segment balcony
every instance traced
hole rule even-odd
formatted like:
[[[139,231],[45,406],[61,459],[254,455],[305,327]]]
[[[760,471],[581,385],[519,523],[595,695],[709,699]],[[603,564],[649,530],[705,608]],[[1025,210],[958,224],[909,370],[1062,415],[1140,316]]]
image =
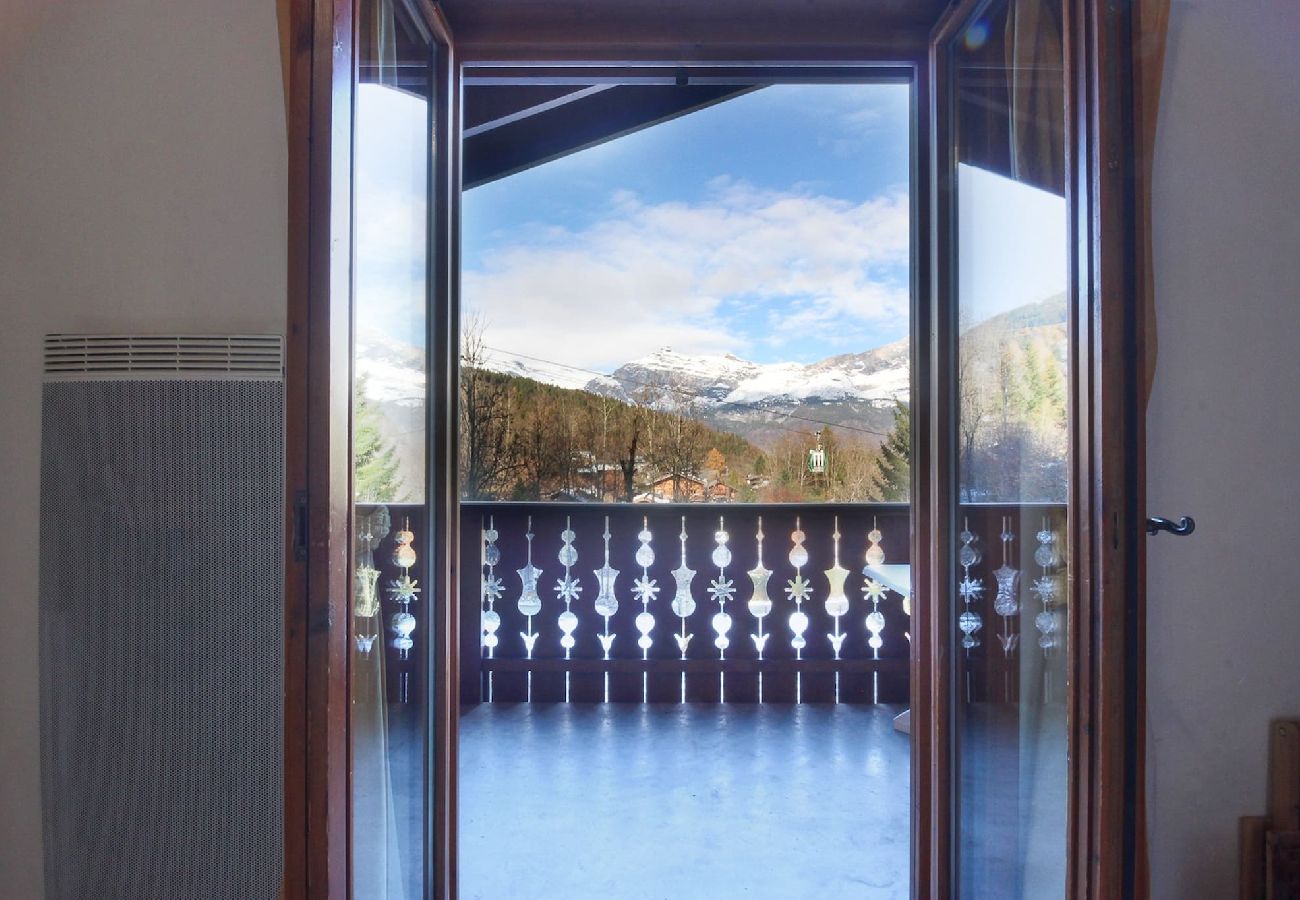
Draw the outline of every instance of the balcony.
[[[910,606],[903,594],[911,546],[907,505],[584,504],[491,502],[461,506],[460,869],[464,896],[731,896],[760,884],[762,896],[908,896],[910,740],[891,726],[909,698]],[[1064,507],[973,504],[962,509],[965,596],[959,676],[968,720],[964,778],[979,778],[1009,798],[1025,797],[1025,778],[1064,784],[1047,776],[1064,764],[1063,727],[1022,731],[1013,702],[1047,698],[1044,718],[1058,716],[1064,689],[1060,593],[1038,588],[1063,572]],[[417,627],[405,659],[385,640],[387,690],[395,751],[417,772],[424,643],[422,601],[416,600]],[[1004,851],[1007,878],[1028,866],[1014,816],[990,815],[973,840]],[[383,585],[400,578],[391,534],[374,549]],[[424,525],[422,508],[392,506],[391,521],[419,534]],[[418,846],[420,797],[399,798],[412,846]],[[381,621],[388,623],[398,607],[384,594]],[[421,560],[409,572],[423,581]]]

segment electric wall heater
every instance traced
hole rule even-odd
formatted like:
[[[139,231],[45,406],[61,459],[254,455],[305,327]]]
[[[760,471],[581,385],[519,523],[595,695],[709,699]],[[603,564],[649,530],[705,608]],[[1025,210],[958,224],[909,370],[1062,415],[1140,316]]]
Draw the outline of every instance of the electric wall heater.
[[[283,473],[283,348],[280,336],[164,337],[48,335],[43,392],[40,543],[40,661],[42,786],[46,896],[53,898],[273,898],[279,891],[282,867]]]

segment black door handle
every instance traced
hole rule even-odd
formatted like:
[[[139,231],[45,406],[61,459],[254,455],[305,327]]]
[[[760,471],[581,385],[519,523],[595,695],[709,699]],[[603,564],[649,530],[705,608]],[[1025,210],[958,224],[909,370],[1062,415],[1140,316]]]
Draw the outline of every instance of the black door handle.
[[[1151,517],[1146,520],[1146,530],[1149,535],[1154,535],[1162,531],[1182,536],[1191,534],[1195,529],[1195,522],[1191,517],[1183,516],[1178,523],[1163,517]]]

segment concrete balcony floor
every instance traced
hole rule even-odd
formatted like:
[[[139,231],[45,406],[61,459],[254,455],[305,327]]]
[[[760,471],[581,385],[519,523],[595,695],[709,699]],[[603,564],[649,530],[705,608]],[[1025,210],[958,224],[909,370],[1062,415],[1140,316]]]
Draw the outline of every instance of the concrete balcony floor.
[[[464,898],[627,898],[631,900],[674,898],[907,897],[909,882],[909,738],[891,728],[900,706],[784,705],[490,704],[467,710],[460,722],[460,891]]]

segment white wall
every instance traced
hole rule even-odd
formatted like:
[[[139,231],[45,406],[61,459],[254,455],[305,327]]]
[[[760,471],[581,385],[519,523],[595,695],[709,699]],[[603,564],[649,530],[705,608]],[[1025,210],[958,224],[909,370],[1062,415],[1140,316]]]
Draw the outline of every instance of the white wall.
[[[1162,536],[1151,542],[1150,779],[1153,887],[1157,898],[1232,896],[1236,815],[1263,811],[1266,722],[1271,715],[1300,715],[1300,532],[1292,523],[1300,510],[1300,70],[1300,10],[1288,0],[1174,0],[1155,182],[1155,237],[1161,353],[1149,419],[1151,510],[1198,516],[1198,532],[1187,540]],[[274,4],[267,0],[70,2],[7,0],[0,69],[0,481],[0,881],[7,897],[39,897],[41,881],[36,673],[36,565],[40,336],[49,330],[282,331],[284,316],[286,150]]]
[[[0,17],[0,202],[0,779],[0,894],[17,899],[40,896],[42,881],[38,766],[36,573],[41,336],[49,331],[284,332],[287,156],[275,3],[270,0],[119,0],[87,3],[68,0],[4,0]]]
[[[1276,715],[1300,716],[1300,327],[1300,6],[1288,0],[1173,0],[1155,170],[1154,231],[1160,354],[1148,419],[1150,510],[1162,515],[1193,514],[1199,527],[1191,538],[1160,536],[1150,541],[1149,780],[1153,897],[1235,897],[1236,817],[1264,812],[1267,720]]]

